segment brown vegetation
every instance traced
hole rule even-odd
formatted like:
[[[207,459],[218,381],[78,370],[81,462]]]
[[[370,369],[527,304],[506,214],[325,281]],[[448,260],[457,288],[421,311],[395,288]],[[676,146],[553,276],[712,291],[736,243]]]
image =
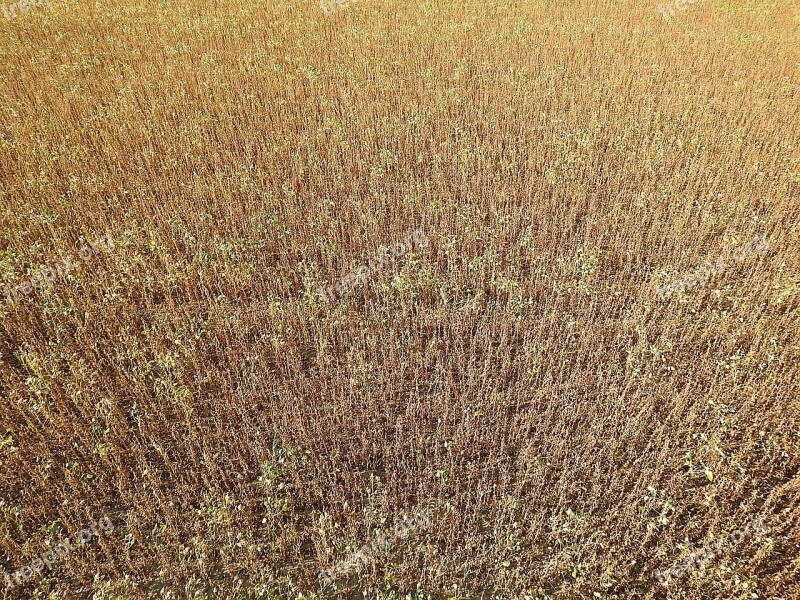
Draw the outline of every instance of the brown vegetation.
[[[326,15],[316,2],[119,2],[39,6],[0,24],[0,283],[14,287],[108,233],[115,247],[0,310],[0,564],[9,573],[30,563],[50,545],[106,515],[115,529],[5,593],[10,598],[264,597],[601,598],[797,598],[800,593],[800,307],[798,221],[800,214],[800,13],[796,3],[702,2],[666,21],[649,2],[360,1]],[[319,576],[423,505],[435,515],[428,527],[380,546],[380,555],[323,589]],[[419,228],[431,242],[395,258],[343,297],[327,303],[318,293],[366,264],[370,257]],[[656,573],[761,517],[769,533],[744,539],[664,588]],[[720,258],[727,267],[665,299],[657,290]],[[770,251],[728,259],[763,235]]]

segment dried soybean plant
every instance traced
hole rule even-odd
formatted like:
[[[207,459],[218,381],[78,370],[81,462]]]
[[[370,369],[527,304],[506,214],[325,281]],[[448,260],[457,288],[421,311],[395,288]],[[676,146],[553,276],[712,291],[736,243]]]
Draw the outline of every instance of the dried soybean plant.
[[[13,582],[4,593],[12,597],[517,598],[795,598],[800,592],[798,480],[800,349],[798,216],[800,212],[800,101],[797,3],[683,3],[665,19],[657,2],[361,1],[325,11],[316,2],[157,3],[123,0],[111,3],[28,3],[0,25],[0,285],[15,290],[105,235],[114,247],[0,308],[0,566]],[[103,516],[115,527],[39,570],[32,562]],[[756,521],[762,533],[719,544]],[[402,523],[420,509],[430,515],[423,528]],[[421,232],[426,242],[395,246],[411,232]]]

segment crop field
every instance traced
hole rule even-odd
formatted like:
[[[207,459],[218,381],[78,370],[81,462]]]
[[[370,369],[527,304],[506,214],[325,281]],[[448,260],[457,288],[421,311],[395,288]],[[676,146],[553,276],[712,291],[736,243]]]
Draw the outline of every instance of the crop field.
[[[799,599],[800,576],[800,5],[797,0],[392,0],[152,0],[5,0],[0,18],[0,598],[71,599],[208,598],[441,600],[494,599]]]

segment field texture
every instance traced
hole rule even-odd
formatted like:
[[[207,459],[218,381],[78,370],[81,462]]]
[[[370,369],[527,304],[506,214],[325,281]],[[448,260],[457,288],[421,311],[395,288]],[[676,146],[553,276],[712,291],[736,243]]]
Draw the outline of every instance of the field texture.
[[[275,1],[26,1],[0,6],[0,586],[6,598],[735,599],[800,597],[800,8],[796,0],[547,1],[441,0]]]

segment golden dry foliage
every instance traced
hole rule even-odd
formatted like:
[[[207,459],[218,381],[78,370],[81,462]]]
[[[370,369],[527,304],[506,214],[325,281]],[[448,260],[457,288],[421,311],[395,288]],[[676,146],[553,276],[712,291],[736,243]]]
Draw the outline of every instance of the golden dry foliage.
[[[53,543],[106,515],[115,529],[19,584],[4,588],[8,598],[347,598],[797,598],[800,593],[800,60],[800,9],[796,1],[709,0],[685,6],[667,21],[649,1],[359,0],[326,13],[315,0],[216,2],[65,1],[30,7],[0,24],[0,285],[15,287],[107,233],[115,245],[10,305],[0,295],[0,567],[10,574],[30,563]],[[431,243],[395,257],[341,298],[326,302],[317,290],[330,286],[419,228]],[[662,586],[658,574],[761,517],[769,533],[747,537]],[[320,577],[363,547],[380,549],[376,556],[323,588]],[[658,290],[720,259],[725,268],[667,298]],[[384,534],[421,505],[436,516],[404,538]],[[735,253],[763,235],[768,251]]]

